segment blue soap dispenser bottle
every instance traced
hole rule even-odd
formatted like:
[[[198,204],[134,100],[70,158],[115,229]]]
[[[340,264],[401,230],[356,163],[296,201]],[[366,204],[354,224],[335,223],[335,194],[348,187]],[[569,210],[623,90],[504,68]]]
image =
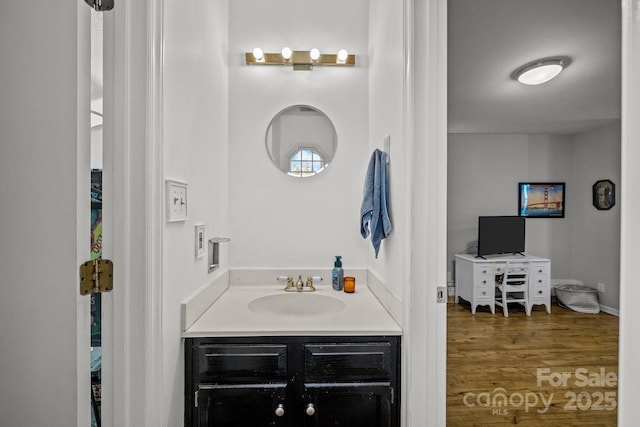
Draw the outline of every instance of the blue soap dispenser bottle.
[[[336,259],[334,263],[334,267],[332,271],[332,286],[334,290],[339,291],[343,291],[344,281],[344,272],[342,266],[341,256],[335,256]]]

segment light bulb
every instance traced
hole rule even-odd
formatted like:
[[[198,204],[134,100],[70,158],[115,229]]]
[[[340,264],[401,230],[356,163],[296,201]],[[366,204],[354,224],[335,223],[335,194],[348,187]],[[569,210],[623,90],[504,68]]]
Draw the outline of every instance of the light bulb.
[[[347,50],[343,49],[342,49],[338,51],[338,56],[337,54],[338,59],[340,62],[344,62],[346,61],[348,57],[348,53]]]
[[[290,59],[292,55],[292,53],[291,49],[287,47],[283,47],[281,53],[282,57],[286,60]]]
[[[263,52],[261,48],[257,47],[253,49],[253,55],[256,60],[261,60],[263,57]]]
[[[310,56],[312,60],[318,60],[320,56],[320,53],[318,49],[316,48],[312,48],[310,52]]]

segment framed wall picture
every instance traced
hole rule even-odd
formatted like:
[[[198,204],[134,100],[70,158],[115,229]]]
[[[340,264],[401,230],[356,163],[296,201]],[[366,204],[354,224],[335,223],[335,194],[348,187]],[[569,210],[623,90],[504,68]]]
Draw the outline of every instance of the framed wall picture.
[[[521,182],[519,185],[518,210],[518,215],[530,218],[563,218],[565,215],[565,196],[566,192],[565,183],[561,182],[549,183],[535,183]]]
[[[592,187],[592,191],[593,205],[596,209],[601,210],[608,210],[612,208],[615,204],[615,185],[612,181],[608,180],[599,180],[594,183]]]

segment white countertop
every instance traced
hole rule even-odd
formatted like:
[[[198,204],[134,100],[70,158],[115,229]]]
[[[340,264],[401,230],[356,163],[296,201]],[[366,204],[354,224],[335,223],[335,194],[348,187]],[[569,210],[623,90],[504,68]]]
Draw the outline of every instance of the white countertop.
[[[333,335],[345,336],[350,335],[402,335],[402,329],[393,319],[366,285],[357,283],[355,293],[350,294],[332,289],[331,284],[315,284],[316,291],[310,294],[331,296],[344,302],[345,307],[341,312],[315,315],[315,316],[296,315],[292,313],[270,314],[260,314],[249,309],[249,303],[257,298],[272,295],[284,294],[283,284],[265,285],[233,284],[189,327],[183,333],[184,337],[264,336],[310,336]],[[306,297],[305,293],[292,292],[293,296]]]

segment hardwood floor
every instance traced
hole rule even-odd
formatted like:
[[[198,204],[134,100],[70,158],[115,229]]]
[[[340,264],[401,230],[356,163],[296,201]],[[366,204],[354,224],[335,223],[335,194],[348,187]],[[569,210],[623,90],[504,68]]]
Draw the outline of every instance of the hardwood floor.
[[[617,422],[618,322],[618,318],[608,314],[583,314],[561,308],[554,301],[550,315],[541,306],[535,306],[531,317],[526,316],[523,308],[510,306],[508,319],[499,310],[493,316],[487,307],[479,308],[476,315],[472,315],[468,303],[461,300],[461,304],[448,303],[447,386],[447,426],[487,426],[517,424],[529,426],[615,426]]]

